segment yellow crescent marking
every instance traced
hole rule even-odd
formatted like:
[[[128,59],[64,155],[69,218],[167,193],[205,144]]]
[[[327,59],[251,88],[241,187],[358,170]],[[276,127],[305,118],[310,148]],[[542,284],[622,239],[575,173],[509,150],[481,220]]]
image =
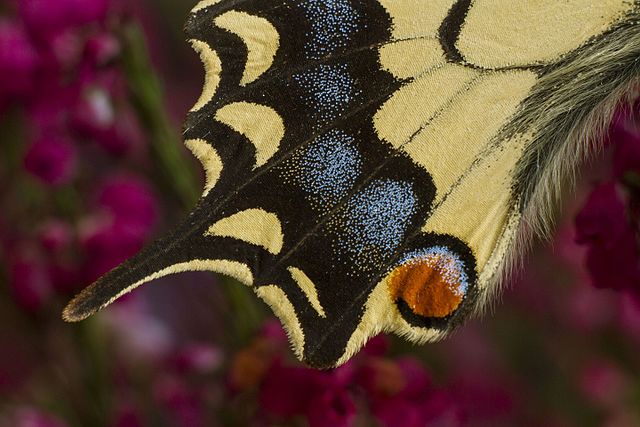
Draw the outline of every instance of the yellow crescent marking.
[[[447,104],[466,84],[479,75],[479,72],[470,68],[450,64],[439,68],[434,71],[422,76],[400,88],[393,95],[378,111],[374,117],[374,126],[379,136],[397,148],[401,148],[420,128],[428,124],[435,114]]]
[[[317,290],[312,280],[301,270],[294,267],[289,267],[288,270],[294,280],[298,285],[305,295],[311,306],[313,307],[320,317],[326,318],[326,315],[318,297]]]
[[[398,39],[402,39],[426,36],[436,37],[440,26],[442,22],[446,17],[455,0],[411,0],[379,0],[380,4],[384,7],[392,19],[392,37]]]
[[[424,74],[429,70],[445,64],[446,62],[441,44],[437,39],[429,38],[412,39],[399,41],[387,44],[380,48],[379,52],[381,67],[391,73],[398,79],[406,79]]]
[[[240,84],[243,86],[256,80],[271,67],[279,46],[279,33],[269,21],[261,17],[251,15],[244,12],[234,11],[229,11],[217,17],[214,21],[217,26],[226,30],[240,37],[246,45],[248,50],[247,62],[245,68]]]
[[[259,209],[250,209],[236,213],[226,218],[220,220],[211,226],[204,235],[217,236],[234,238],[240,240],[262,247],[272,254],[276,255],[281,252],[283,245],[283,235],[280,221],[275,214]]]
[[[239,133],[243,135],[255,146],[256,152],[256,168],[266,164],[271,157],[278,151],[280,144],[285,132],[284,123],[280,116],[273,108],[263,105],[246,102],[237,102],[225,106],[221,108],[216,112],[215,119],[222,123],[227,125]]]
[[[514,114],[517,108],[526,97],[537,80],[535,73],[528,71],[494,72],[483,77],[467,91],[460,95],[458,99],[407,144],[403,148],[417,164],[422,166],[432,175],[436,188],[436,200],[440,199],[470,166],[492,139]],[[416,104],[415,110],[422,109]]]
[[[186,262],[175,264],[158,271],[131,285],[121,291],[107,302],[103,307],[109,305],[122,296],[136,288],[146,283],[159,278],[174,274],[191,271],[210,271],[229,276],[248,286],[253,286],[253,275],[249,267],[245,264],[240,262],[228,260],[203,260],[197,259]]]
[[[201,162],[205,171],[205,186],[203,194],[203,197],[207,195],[211,189],[215,186],[220,177],[223,167],[222,161],[216,150],[207,141],[200,139],[185,140],[185,144],[199,161]]]
[[[542,64],[556,61],[563,55],[581,46],[591,38],[604,32],[626,13],[633,9],[635,2],[626,0],[598,0],[594,1],[576,0],[539,0],[526,2],[509,0],[484,0],[473,2],[463,25],[457,44],[457,48],[466,60],[473,64],[488,68]],[[431,9],[423,6],[422,9]]]
[[[301,360],[303,356],[305,336],[294,308],[285,292],[275,285],[269,285],[260,287],[255,289],[257,295],[270,306],[276,316],[280,319],[292,345],[295,355]]]
[[[194,50],[199,53],[202,62],[205,69],[205,79],[201,96],[191,110],[192,112],[197,111],[204,107],[214,97],[221,80],[220,75],[222,71],[222,65],[217,53],[206,43],[199,40],[192,39],[190,42]]]
[[[191,13],[194,13],[200,10],[204,9],[208,7],[216,4],[220,2],[222,0],[201,0],[191,11]]]

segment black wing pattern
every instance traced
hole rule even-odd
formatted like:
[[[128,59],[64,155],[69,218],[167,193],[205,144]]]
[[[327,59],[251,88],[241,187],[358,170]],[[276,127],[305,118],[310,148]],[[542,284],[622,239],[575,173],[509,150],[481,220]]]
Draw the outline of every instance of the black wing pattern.
[[[188,270],[210,270],[228,274],[253,287],[283,321],[297,355],[310,365],[327,368],[344,362],[372,336],[382,331],[396,332],[418,342],[440,338],[487,302],[504,267],[535,189],[545,185],[542,174],[517,175],[528,167],[534,151],[543,145],[538,136],[538,122],[528,121],[528,113],[555,103],[554,91],[546,86],[545,76],[586,62],[589,47],[602,51],[633,31],[638,42],[637,26],[629,24],[639,5],[610,0],[594,22],[604,28],[577,36],[575,47],[553,58],[524,54],[505,61],[475,55],[473,25],[481,18],[472,14],[483,5],[482,0],[205,0],[195,7],[186,24],[186,33],[208,69],[202,96],[186,119],[184,135],[187,145],[202,162],[208,179],[201,202],[179,227],[81,293],[64,312],[68,320],[82,319],[137,286],[160,276]],[[622,87],[639,74],[634,68],[616,87]],[[588,114],[604,99],[595,99],[582,107]]]

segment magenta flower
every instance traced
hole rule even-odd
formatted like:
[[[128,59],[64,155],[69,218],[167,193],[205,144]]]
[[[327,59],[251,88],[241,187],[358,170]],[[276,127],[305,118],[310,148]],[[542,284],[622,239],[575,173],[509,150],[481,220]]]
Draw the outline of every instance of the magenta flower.
[[[73,229],[68,223],[57,220],[51,220],[42,224],[39,234],[40,243],[43,249],[52,254],[57,254],[67,250],[70,247],[74,240]]]
[[[24,165],[26,170],[44,183],[50,185],[60,185],[68,183],[72,179],[76,166],[76,151],[74,146],[68,139],[64,138],[51,136],[52,137],[44,137],[34,142],[28,150],[24,159]]]
[[[35,73],[37,69],[39,61],[37,52],[31,43],[23,27],[14,22],[9,22],[5,20],[0,20],[0,104],[5,103],[1,101],[7,97],[25,97],[29,95],[33,89]]]
[[[462,415],[471,419],[497,422],[497,420],[508,419],[514,412],[516,395],[518,395],[516,386],[505,381],[499,372],[489,372],[476,371],[461,376],[448,387],[446,398],[440,397],[446,401],[446,411],[456,412],[460,418]],[[441,406],[440,410],[444,410]]]
[[[422,425],[427,426],[434,426],[461,427],[466,424],[466,417],[455,397],[449,393],[444,391],[438,391],[430,394],[421,408],[422,412]]]
[[[628,390],[628,381],[625,374],[614,363],[603,360],[591,361],[582,371],[579,381],[580,387],[583,393],[593,402],[603,407],[610,408],[615,408],[623,401]]]
[[[85,221],[80,230],[80,241],[82,252],[86,256],[85,269],[85,276],[87,281],[93,281],[140,250],[150,236],[158,216],[158,208],[157,201],[150,187],[143,181],[132,176],[117,175],[109,178],[98,192],[97,201],[97,212]]]
[[[13,427],[64,427],[67,425],[59,419],[38,409],[31,407],[21,407],[14,412],[10,417],[10,425]]]
[[[120,54],[121,48],[120,43],[114,35],[104,32],[106,33],[101,33],[89,39],[86,44],[85,49],[85,54],[88,61],[94,66],[101,67],[109,63],[113,60]]]
[[[139,232],[142,237],[146,238],[157,221],[158,213],[158,205],[157,200],[151,188],[146,182],[132,176],[118,175],[109,178],[98,192],[98,206],[111,215],[115,222],[121,224],[123,227],[133,229]]]
[[[44,81],[39,80],[38,95],[28,102],[27,109],[28,116],[31,127],[37,135],[65,135],[69,133],[68,125],[69,113],[78,96],[78,88],[75,86],[63,86],[59,85],[55,78]]]
[[[619,319],[618,319],[621,330],[625,332],[633,341],[636,346],[640,344],[640,295],[633,292],[624,292],[618,302]]]
[[[28,312],[37,312],[46,304],[53,293],[53,287],[46,266],[41,262],[32,257],[20,256],[12,261],[9,270],[9,285],[15,300],[18,305]]]
[[[629,222],[624,201],[615,184],[611,183],[605,183],[596,188],[591,194],[585,205],[576,218],[576,242],[588,246],[586,265],[591,275],[594,286],[604,288],[620,289],[637,287],[640,279],[640,273],[637,242],[634,231]]]
[[[27,26],[34,36],[43,41],[47,41],[51,37],[56,35],[72,27],[93,23],[98,23],[103,22],[106,17],[110,4],[110,0],[22,0],[20,3],[20,15]]]
[[[356,412],[356,407],[349,393],[344,389],[340,387],[331,387],[315,395],[310,401],[306,411],[306,415],[309,423],[309,427],[348,427],[352,426],[355,420]]]
[[[435,425],[442,419],[448,419],[451,414],[458,416],[460,409],[449,395],[434,388],[430,376],[417,359],[409,358],[401,358],[396,361],[384,360],[373,365],[378,367],[379,372],[375,373],[364,370],[363,373],[377,379],[377,385],[376,389],[369,388],[369,397],[373,414],[384,427],[417,427]],[[441,425],[458,425],[445,423]],[[434,421],[431,425],[429,421]]]
[[[199,343],[193,343],[182,348],[171,358],[170,362],[178,372],[183,374],[192,373],[206,374],[214,371],[221,367],[223,360],[223,356],[222,352],[219,348],[209,344]]]
[[[145,141],[145,137],[138,121],[133,113],[130,110],[125,109],[118,111],[112,126],[93,135],[95,139],[105,151],[115,156],[122,156],[131,152],[139,151],[144,145]]]
[[[424,422],[420,407],[412,402],[400,397],[394,397],[388,399],[372,409],[376,418],[383,427],[422,427],[426,425]]]
[[[111,427],[144,427],[145,423],[144,423],[142,418],[139,414],[135,406],[131,404],[122,404],[118,409],[116,414],[115,421],[111,425]]]
[[[615,146],[615,151],[613,161],[613,171],[615,176],[619,178],[623,177],[627,172],[631,171],[640,172],[640,129],[631,121],[625,120],[621,116],[616,122],[609,135],[610,140]]]
[[[190,389],[185,382],[175,377],[165,377],[158,380],[154,387],[154,394],[159,403],[168,411],[174,421],[173,425],[195,427],[204,426],[204,412],[201,400],[194,391]]]
[[[272,365],[263,382],[260,392],[261,409],[268,415],[279,418],[288,418],[305,413],[311,402],[323,388],[325,382],[324,373],[306,368],[283,366],[279,361]]]
[[[141,249],[146,239],[146,227],[139,223],[131,223],[98,217],[88,219],[80,229],[80,247],[85,259],[85,282],[90,283],[133,255]]]

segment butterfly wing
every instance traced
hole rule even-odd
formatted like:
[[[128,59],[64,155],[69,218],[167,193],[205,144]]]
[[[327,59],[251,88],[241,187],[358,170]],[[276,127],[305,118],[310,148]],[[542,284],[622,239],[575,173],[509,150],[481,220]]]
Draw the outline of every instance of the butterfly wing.
[[[64,312],[68,320],[80,320],[137,286],[161,276],[188,270],[211,270],[236,277],[270,305],[286,327],[296,355],[313,366],[328,367],[344,363],[372,336],[382,331],[398,333],[418,342],[438,339],[486,305],[512,255],[524,221],[539,218],[553,180],[575,162],[567,154],[585,145],[582,132],[596,130],[638,77],[637,63],[640,34],[637,24],[638,4],[622,0],[589,1],[425,0],[205,0],[194,8],[185,28],[194,48],[201,55],[206,71],[203,93],[185,122],[185,142],[205,168],[207,180],[201,201],[181,226],[82,292]]]

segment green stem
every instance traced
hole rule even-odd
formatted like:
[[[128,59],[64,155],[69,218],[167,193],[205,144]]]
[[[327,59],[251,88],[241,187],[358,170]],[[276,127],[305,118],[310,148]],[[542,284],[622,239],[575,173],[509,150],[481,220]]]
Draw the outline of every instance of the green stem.
[[[143,35],[139,27],[134,24],[129,24],[123,28],[121,37],[123,44],[122,62],[134,106],[142,123],[148,132],[151,140],[151,152],[154,159],[154,164],[158,165],[161,179],[165,182],[166,186],[171,189],[186,209],[193,207],[199,197],[196,174],[193,167],[184,154],[179,136],[175,132],[165,109],[162,89],[150,62]]]

